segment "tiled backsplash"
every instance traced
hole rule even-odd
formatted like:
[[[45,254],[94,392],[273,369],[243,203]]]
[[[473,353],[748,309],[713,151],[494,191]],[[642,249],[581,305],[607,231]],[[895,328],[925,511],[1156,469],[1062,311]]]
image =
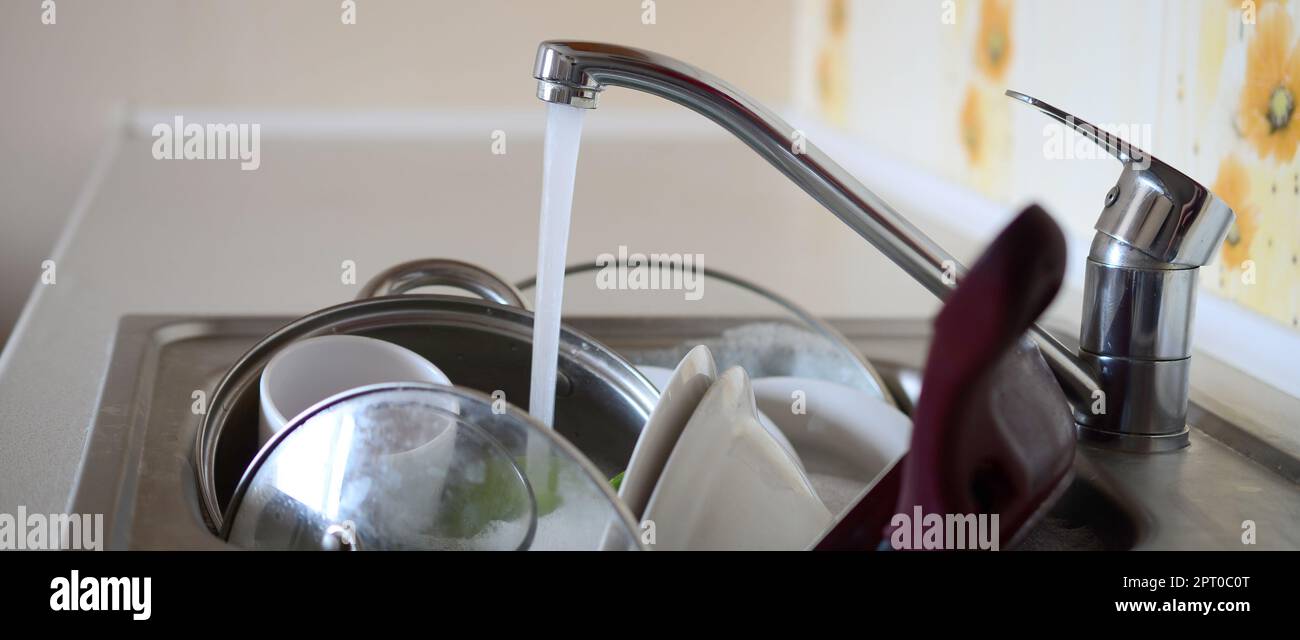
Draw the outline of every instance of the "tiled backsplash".
[[[936,0],[928,1],[814,0],[802,4],[798,38],[796,99],[800,106],[898,158],[1009,204],[1036,200],[1051,209],[1071,234],[1087,237],[1121,166],[1090,142],[1063,130],[1039,113],[1004,96],[1008,88],[1039,97],[1117,135],[1210,185],[1239,215],[1216,263],[1202,272],[1203,287],[1300,332],[1300,112],[1300,0],[1096,0],[1085,4],[1004,0]]]

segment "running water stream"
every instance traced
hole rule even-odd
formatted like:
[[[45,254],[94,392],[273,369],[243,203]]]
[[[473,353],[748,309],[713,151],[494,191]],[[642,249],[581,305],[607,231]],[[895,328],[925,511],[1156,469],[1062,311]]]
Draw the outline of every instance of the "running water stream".
[[[540,220],[529,413],[548,427],[553,427],[563,289],[573,193],[583,120],[583,109],[559,104],[550,104],[544,142],[544,168]]]

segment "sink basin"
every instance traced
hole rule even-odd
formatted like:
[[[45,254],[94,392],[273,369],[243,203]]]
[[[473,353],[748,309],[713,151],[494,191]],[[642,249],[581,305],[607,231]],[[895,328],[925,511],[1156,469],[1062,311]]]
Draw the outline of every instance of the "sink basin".
[[[224,372],[257,340],[292,319],[285,317],[198,317],[139,315],[121,319],[108,374],[73,494],[72,511],[105,513],[106,549],[221,549],[227,546],[212,533],[199,508],[193,456],[194,441],[207,400]],[[1177,452],[1145,455],[1079,447],[1072,484],[1045,518],[1016,547],[1020,549],[1300,549],[1300,486],[1284,475],[1259,464],[1209,434],[1230,433],[1232,426],[1202,409],[1193,406],[1192,446]],[[906,410],[919,390],[919,370],[928,346],[929,322],[919,320],[852,320],[831,323],[871,359]],[[734,326],[736,319],[572,317],[565,321],[636,361],[636,351],[667,347],[703,335],[717,335],[717,325]],[[1248,548],[1240,542],[1245,520],[1254,521],[1259,543]]]
[[[1139,539],[1141,512],[1135,505],[1126,504],[1116,488],[1109,486],[1095,468],[1091,456],[1094,452],[1080,449],[1076,456],[1073,479],[1054,506],[1014,548],[1024,550],[1128,550],[1136,547]],[[892,392],[900,399],[903,409],[909,413],[919,397],[921,371],[896,360],[873,360]]]

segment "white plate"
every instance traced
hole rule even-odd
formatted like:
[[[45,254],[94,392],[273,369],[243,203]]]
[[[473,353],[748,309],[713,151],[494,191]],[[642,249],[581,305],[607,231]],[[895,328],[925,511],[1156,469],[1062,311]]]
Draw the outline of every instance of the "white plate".
[[[809,476],[826,506],[835,513],[852,504],[857,495],[878,475],[906,452],[910,445],[911,423],[907,416],[871,393],[830,382],[809,378],[771,377],[753,380],[753,385],[757,406],[777,424],[789,439],[802,460]],[[796,407],[796,392],[802,404]]]
[[[798,464],[759,422],[749,378],[741,367],[733,367],[722,374],[701,400],[674,447],[646,508],[644,520],[654,522],[655,549],[676,550],[800,550],[815,542],[831,522],[831,513],[825,508]]]
[[[758,416],[759,421],[766,430],[770,432],[803,469],[803,463],[795,447],[784,434],[779,426],[760,410]],[[674,371],[663,367],[637,365],[638,370],[659,390],[665,389],[674,375]],[[702,347],[707,349],[706,345],[698,345],[697,349]],[[662,463],[658,466],[662,470]],[[644,437],[644,430],[641,437]],[[664,454],[666,458],[667,450]]]
[[[618,494],[635,518],[641,518],[647,503],[674,446],[700,401],[717,378],[716,365],[708,347],[702,345],[692,348],[674,370],[670,372],[666,381],[651,379],[661,390],[660,398],[641,433],[629,460]],[[662,378],[662,373],[656,372],[655,378]]]

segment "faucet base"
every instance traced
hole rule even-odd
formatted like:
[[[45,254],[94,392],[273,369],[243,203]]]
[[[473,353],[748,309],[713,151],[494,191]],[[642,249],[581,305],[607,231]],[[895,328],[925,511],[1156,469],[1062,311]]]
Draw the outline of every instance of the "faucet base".
[[[1188,446],[1190,431],[1185,425],[1180,432],[1157,435],[1129,434],[1097,429],[1076,423],[1076,432],[1078,439],[1081,443],[1097,447],[1136,453],[1159,453],[1179,450]]]

